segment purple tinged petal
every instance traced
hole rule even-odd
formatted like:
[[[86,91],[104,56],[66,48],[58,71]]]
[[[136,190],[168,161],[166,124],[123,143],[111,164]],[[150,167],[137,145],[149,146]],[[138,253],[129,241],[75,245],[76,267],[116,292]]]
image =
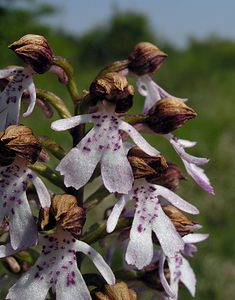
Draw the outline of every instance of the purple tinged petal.
[[[108,218],[106,228],[107,232],[110,233],[114,230],[117,224],[119,218],[127,202],[130,201],[129,197],[125,195],[126,196],[122,196],[120,199],[114,206],[111,213]]]
[[[42,208],[49,207],[50,207],[51,202],[50,195],[45,185],[41,179],[36,175],[32,172],[31,174],[33,175],[32,179],[32,183],[34,184],[39,200],[42,207]]]
[[[196,183],[206,191],[211,194],[214,195],[214,190],[210,183],[210,181],[208,177],[206,175],[203,169],[197,166],[196,165],[183,160],[183,162],[188,173],[195,181]]]
[[[30,99],[30,103],[26,112],[24,113],[23,114],[24,117],[27,117],[32,113],[36,103],[36,91],[34,83],[31,77],[30,76],[30,81],[27,87],[27,88],[29,92]]]
[[[119,129],[124,131],[128,133],[128,134],[137,146],[146,153],[151,156],[155,156],[159,154],[160,152],[150,145],[141,135],[134,127],[127,123],[123,121],[120,121],[120,125]]]
[[[102,256],[94,249],[84,242],[80,241],[77,240],[75,243],[77,250],[83,253],[89,257],[92,261],[101,274],[109,285],[111,285],[115,284],[116,280],[114,275],[111,269],[108,265],[104,260]]]
[[[175,193],[168,189],[162,186],[156,185],[153,186],[157,188],[156,189],[155,193],[163,197],[169,202],[173,205],[181,210],[191,214],[199,214],[199,210],[196,207],[182,199],[182,198]]]
[[[69,118],[57,120],[53,122],[52,121],[51,127],[53,130],[58,131],[62,131],[70,129],[75,127],[81,124],[86,123],[91,121],[91,114],[83,114],[85,115],[80,115]]]
[[[131,230],[130,235],[130,239],[126,252],[125,258],[128,264],[134,265],[139,270],[150,264],[153,256],[153,247],[152,238],[151,236],[152,230],[151,226],[144,226],[138,222],[140,221],[134,219]],[[141,225],[142,225],[144,229],[142,231],[141,229]]]
[[[166,216],[162,209],[160,205],[158,205],[157,216],[154,221],[152,225],[152,228],[158,239],[161,246],[162,250],[166,256],[170,257],[174,257],[176,252],[177,252],[184,249],[184,244],[183,240],[176,230],[170,219]]]

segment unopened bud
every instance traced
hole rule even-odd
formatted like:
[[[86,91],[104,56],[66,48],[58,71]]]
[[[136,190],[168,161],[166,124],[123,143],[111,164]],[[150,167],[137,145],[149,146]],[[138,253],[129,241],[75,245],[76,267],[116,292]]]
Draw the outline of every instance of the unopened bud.
[[[15,273],[15,274],[20,272],[21,271],[21,267],[17,261],[13,256],[9,256],[2,259],[2,260],[5,266],[10,272]]]
[[[92,100],[93,104],[95,104],[99,101],[105,100],[112,103],[116,104],[116,113],[122,113],[128,111],[131,107],[133,103],[134,90],[133,86],[128,83],[126,77],[122,76],[115,72],[111,72],[106,74],[102,77],[100,77],[93,81],[90,87],[90,96]]]
[[[22,59],[29,65],[31,66],[34,71],[40,74],[44,73],[49,70],[49,69],[52,65],[53,61],[53,55],[52,50],[48,43],[48,42],[43,36],[32,34],[27,34],[21,38],[17,41],[11,44],[9,47],[12,50]]]
[[[96,292],[93,298],[95,300],[135,300],[137,299],[137,295],[135,291],[131,289],[130,290],[125,282],[119,282],[114,285],[105,285],[105,291],[103,292]]]
[[[130,149],[128,153],[128,159],[131,165],[133,173],[135,179],[151,176],[159,176],[166,171],[167,167],[167,165],[166,161],[163,156],[160,155],[156,156],[151,156],[147,154],[138,147],[136,146]]]
[[[149,118],[146,122],[151,129],[155,132],[159,134],[166,134],[184,125],[185,122],[195,117],[196,115],[195,111],[189,107],[181,101],[173,98],[165,98],[157,101],[155,105],[149,110],[148,114]]]
[[[178,209],[175,207],[171,205],[166,205],[162,206],[163,210],[168,217],[170,218],[176,229],[178,233],[182,236],[187,235],[185,234],[193,233],[195,225],[199,223],[196,222],[191,220]]]
[[[23,158],[27,160],[31,163],[35,163],[37,160],[41,150],[41,145],[39,141],[33,134],[31,129],[23,125],[10,125],[4,132],[0,132],[0,144],[1,160],[5,158],[6,160],[15,156]]]
[[[128,58],[130,62],[128,66],[129,70],[139,76],[156,72],[160,67],[163,62],[167,56],[168,55],[159,49],[159,48],[152,44],[148,42],[141,42],[136,45],[131,52]]]
[[[148,182],[155,184],[161,185],[173,191],[176,191],[179,186],[180,180],[185,180],[186,178],[183,174],[180,169],[176,164],[170,163],[168,161],[168,167],[165,172],[160,175],[161,176],[155,175],[151,175],[146,178]]]
[[[41,209],[39,217],[39,230],[49,230],[55,227],[56,223],[65,230],[69,231],[75,238],[80,238],[82,231],[83,226],[85,222],[86,217],[85,210],[78,206],[76,198],[74,196],[67,194],[60,195],[55,195],[52,199],[50,210],[46,209]]]

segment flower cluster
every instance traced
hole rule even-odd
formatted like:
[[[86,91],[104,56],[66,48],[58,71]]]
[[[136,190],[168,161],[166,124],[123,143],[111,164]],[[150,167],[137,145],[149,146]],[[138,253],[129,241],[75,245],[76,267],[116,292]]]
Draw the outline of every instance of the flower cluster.
[[[110,234],[115,231],[123,237],[120,247],[125,253],[125,260],[129,267],[137,268],[135,280],[148,284],[149,266],[153,266],[154,275],[160,283],[153,288],[162,294],[165,299],[178,299],[179,281],[183,282],[194,297],[196,280],[192,269],[184,256],[191,256],[197,249],[194,244],[208,238],[205,234],[193,233],[202,227],[184,213],[195,215],[199,213],[197,208],[180,197],[176,192],[181,179],[186,179],[177,165],[167,161],[141,134],[148,131],[155,137],[162,136],[169,141],[180,157],[188,173],[196,183],[212,195],[213,189],[208,178],[200,166],[208,162],[207,158],[198,158],[185,152],[185,148],[195,146],[194,142],[177,138],[172,132],[196,116],[195,111],[184,103],[187,99],[182,99],[172,96],[152,80],[153,74],[158,71],[167,55],[154,45],[145,42],[137,44],[131,52],[127,60],[116,62],[103,69],[91,84],[89,90],[81,97],[76,88],[70,64],[63,58],[54,55],[46,39],[40,36],[29,34],[9,46],[28,65],[24,68],[18,67],[0,70],[0,78],[5,78],[4,87],[0,95],[0,230],[1,237],[0,257],[5,258],[9,256],[19,265],[19,270],[23,270],[20,264],[24,262],[22,251],[30,256],[28,248],[36,246],[37,258],[33,265],[27,268],[18,281],[13,284],[6,295],[6,299],[34,299],[43,300],[49,296],[58,299],[137,299],[138,293],[128,288],[125,282],[117,282],[112,270],[102,257],[90,244],[110,236],[115,240],[117,236]],[[69,131],[73,140],[73,145],[67,154],[56,142],[46,138],[38,138],[34,136],[31,129],[19,124],[21,101],[29,96],[30,102],[29,107],[23,116],[29,116],[33,111],[37,99],[41,95],[33,83],[33,74],[43,74],[48,71],[55,72],[68,89],[78,114],[72,116],[62,99],[48,91],[43,94],[43,100],[50,109],[54,108],[62,118],[51,123],[51,128],[56,131]],[[88,211],[92,209],[110,193],[119,198],[101,223],[94,224],[83,234],[83,229]],[[143,98],[143,112],[137,115],[129,114],[129,110],[135,103],[135,94],[134,87],[128,83],[128,76],[136,78],[137,91]],[[80,267],[83,263],[84,257],[76,253],[81,252],[90,258],[101,274],[82,274]],[[97,189],[86,199],[83,192],[85,187],[93,180],[100,183]],[[49,191],[39,175],[44,177],[57,187],[54,191],[52,186]],[[55,169],[50,162],[50,154],[60,160]],[[127,269],[124,263],[117,274],[117,280],[123,280],[121,273]],[[134,202],[134,206],[125,207],[128,201]],[[86,128],[86,123],[93,123],[92,127]],[[62,189],[62,193],[58,194],[58,188]]]

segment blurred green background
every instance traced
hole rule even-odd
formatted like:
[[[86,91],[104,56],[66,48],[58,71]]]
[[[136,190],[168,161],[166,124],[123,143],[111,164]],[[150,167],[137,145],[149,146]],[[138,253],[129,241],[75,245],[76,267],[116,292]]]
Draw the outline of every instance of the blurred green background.
[[[235,100],[234,86],[235,80],[235,42],[215,35],[203,40],[191,38],[186,47],[182,49],[176,48],[172,42],[158,36],[156,28],[152,28],[147,17],[139,12],[131,11],[113,13],[109,21],[93,28],[82,35],[78,36],[50,27],[42,22],[43,17],[53,15],[56,11],[55,7],[47,5],[39,5],[36,0],[30,9],[25,6],[20,7],[16,5],[18,1],[0,1],[0,68],[21,63],[14,54],[6,47],[26,33],[32,33],[44,35],[48,40],[53,49],[55,54],[64,56],[71,62],[76,71],[79,90],[88,89],[91,82],[102,66],[118,59],[125,59],[133,46],[139,41],[149,41],[155,43],[169,56],[155,77],[158,83],[170,93],[176,96],[189,98],[188,103],[198,113],[198,117],[176,132],[177,136],[188,139],[198,141],[197,146],[190,152],[195,155],[209,157],[210,161],[206,167],[206,172],[210,178],[215,189],[215,196],[211,196],[202,190],[189,178],[187,182],[182,182],[179,193],[183,198],[196,205],[202,213],[194,219],[203,224],[203,232],[210,234],[210,238],[199,246],[199,251],[191,262],[198,278],[196,300],[209,300],[234,299],[235,291],[235,244],[234,240],[235,230],[234,225],[235,207],[234,203],[235,193],[234,189],[235,167],[235,124],[234,120]],[[55,133],[48,129],[51,120],[42,122],[41,113],[37,107],[31,118],[21,122],[32,126],[35,134],[52,136],[58,141],[60,134]],[[70,101],[65,87],[59,84],[54,75],[45,75],[36,77],[37,87],[52,90],[66,101]],[[172,150],[168,143],[160,137],[147,137],[166,157],[182,166],[180,160]],[[187,291],[180,291],[180,299],[191,299]],[[71,141],[66,133],[61,136],[66,139],[68,148]],[[141,98],[137,97],[136,103],[140,110],[142,105]],[[58,118],[55,112],[54,119]]]

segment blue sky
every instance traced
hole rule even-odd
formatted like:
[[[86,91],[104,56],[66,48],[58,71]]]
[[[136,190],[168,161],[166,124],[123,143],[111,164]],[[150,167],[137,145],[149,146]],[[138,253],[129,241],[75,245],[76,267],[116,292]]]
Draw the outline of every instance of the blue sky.
[[[193,36],[202,39],[210,35],[217,35],[225,38],[229,38],[235,40],[235,0],[118,0],[114,1],[110,0],[66,0],[40,0],[37,2],[49,3],[53,4],[60,8],[60,12],[54,17],[46,20],[46,22],[80,35],[96,25],[107,22],[112,15],[114,6],[116,6],[123,11],[130,9],[138,11],[147,15],[154,31],[179,46],[184,46],[189,36]]]

